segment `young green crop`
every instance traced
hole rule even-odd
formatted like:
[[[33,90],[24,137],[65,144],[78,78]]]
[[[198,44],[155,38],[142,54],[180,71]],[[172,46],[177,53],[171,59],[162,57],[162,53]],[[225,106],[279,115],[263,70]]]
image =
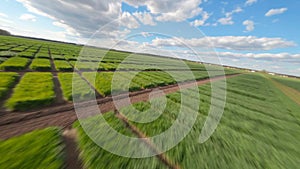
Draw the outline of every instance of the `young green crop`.
[[[213,99],[220,101],[226,101],[226,106],[221,121],[213,135],[204,143],[199,142],[200,133],[208,114],[211,104],[211,88],[210,84],[199,87],[200,95],[200,104],[198,116],[193,127],[187,136],[176,146],[164,154],[174,163],[178,164],[182,168],[192,169],[201,168],[242,168],[283,168],[297,168],[298,162],[298,158],[300,154],[297,150],[299,146],[300,130],[298,123],[300,119],[300,107],[274,86],[272,82],[262,76],[254,74],[248,74],[228,79],[228,87],[226,100],[218,95]],[[189,96],[188,99],[195,99],[194,92],[186,92],[181,91],[167,95],[167,105],[162,114],[155,120],[149,123],[145,123],[129,122],[134,125],[141,131],[148,136],[154,136],[161,133],[169,128],[173,124],[177,117],[181,106],[192,107],[188,101],[181,105],[181,93]],[[98,147],[88,140],[82,129],[80,129],[80,146],[84,156],[83,158],[87,166],[96,166],[102,162],[103,158],[96,158],[101,154],[105,161],[108,153],[100,149],[96,155],[94,150]],[[155,114],[157,110],[150,108],[149,102],[143,103],[134,104],[135,108],[143,112]],[[137,114],[136,110],[124,108],[120,111],[124,116],[128,117],[132,114]],[[124,163],[121,157],[109,156],[113,161],[123,163],[125,167],[129,167],[129,163]],[[93,124],[100,124],[91,121],[91,128],[95,129],[95,132],[101,130],[101,125],[98,130]],[[117,131],[126,130],[126,126],[119,126]],[[148,166],[148,168],[159,168],[163,166]],[[186,121],[178,121],[184,126]],[[225,90],[222,87],[216,90]],[[159,100],[156,104],[162,104]],[[135,162],[136,166],[140,163]],[[188,89],[192,91],[196,89]]]
[[[133,82],[129,83],[129,85],[127,85],[128,80],[129,72],[106,72],[96,73],[88,72],[84,72],[83,75],[95,88],[102,96],[106,96],[112,94],[119,94],[128,91],[133,91],[138,90],[142,88],[141,86]],[[92,83],[95,82],[94,84]]]
[[[30,66],[30,67],[32,70],[43,71],[47,71],[51,70],[51,66],[50,61],[49,59],[44,59],[37,58],[33,59],[33,60]]]
[[[165,164],[160,161],[155,157],[141,158],[134,158],[122,157],[111,153],[103,149],[93,142],[80,125],[78,121],[72,126],[77,129],[78,133],[78,140],[79,150],[81,151],[80,156],[83,162],[85,168],[91,169],[106,168],[116,169],[121,168],[144,169],[153,168],[166,169]],[[112,112],[110,112],[103,115],[109,125],[115,130],[119,133],[131,137],[136,137],[131,131],[130,129],[126,128],[124,124],[120,120],[116,118]],[[106,128],[103,124],[99,123],[96,116],[92,118],[84,119],[83,122],[96,137],[102,137],[107,139],[107,145],[112,145],[116,142],[109,140],[114,138],[110,138],[103,135],[99,135],[99,131],[104,132]],[[131,147],[129,146],[127,147],[121,147],[124,149]]]
[[[66,61],[60,60],[54,60],[55,68],[59,71],[73,71],[73,67]]]
[[[99,63],[97,62],[90,62],[76,61],[78,62],[74,61],[70,61],[71,65],[77,69],[80,70],[84,71],[85,70],[98,70]]]
[[[295,119],[300,119],[299,111],[299,107],[279,91],[271,82],[259,75],[243,75],[235,78],[228,79],[228,87],[225,111],[220,124],[210,139],[206,142],[202,144],[198,142],[201,130],[209,110],[211,95],[211,90],[209,85],[199,87],[201,96],[201,105],[198,119],[189,135],[177,146],[171,150],[166,154],[183,168],[200,168],[204,166],[208,168],[239,168],[242,166],[245,168],[295,168],[297,165],[297,158],[300,154],[295,150],[299,145],[296,140],[299,140],[300,129]],[[172,99],[175,100],[180,96],[173,95]],[[222,98],[215,98],[219,100]]]
[[[94,95],[90,87],[87,83],[87,82],[82,79],[77,73],[59,73],[58,76],[58,78],[60,82],[63,93],[65,99],[69,101],[72,101],[74,96],[76,97],[76,100],[84,100],[89,98]],[[76,86],[76,88],[73,92],[72,89],[72,85]]]
[[[8,57],[9,58],[14,56],[18,53],[15,52],[7,51],[0,51],[0,57]]]
[[[13,57],[8,59],[0,65],[0,70],[10,70],[8,71],[15,70],[22,70],[26,69],[27,66],[30,60],[26,58],[18,57]]]
[[[40,107],[51,104],[54,100],[55,96],[54,90],[54,86],[51,73],[42,73],[35,72],[31,73],[26,73],[21,80],[14,90],[12,97],[5,103],[6,108],[10,109],[11,110],[19,110],[23,111],[38,107]]]
[[[34,59],[34,52],[33,52],[23,51],[25,52],[21,52],[16,55],[18,56],[32,59],[33,57]]]
[[[51,54],[52,59],[57,60],[65,60],[65,57],[61,55],[57,54]]]
[[[62,141],[61,133],[59,129],[55,128],[47,128],[42,130],[38,130],[16,137],[4,141],[0,141],[0,168],[6,169],[11,168],[16,168],[14,169],[23,168],[36,168],[59,169],[64,168],[65,165],[64,162],[65,155],[63,151],[64,147]]]
[[[8,59],[4,57],[0,57],[0,64],[4,62],[4,61]]]
[[[38,53],[34,56],[37,58],[42,58],[49,59],[50,57],[48,51],[44,50],[46,51],[41,52],[40,50],[39,53]]]
[[[8,91],[12,86],[15,82],[18,76],[18,74],[13,72],[0,72],[0,98],[2,98],[6,95]]]

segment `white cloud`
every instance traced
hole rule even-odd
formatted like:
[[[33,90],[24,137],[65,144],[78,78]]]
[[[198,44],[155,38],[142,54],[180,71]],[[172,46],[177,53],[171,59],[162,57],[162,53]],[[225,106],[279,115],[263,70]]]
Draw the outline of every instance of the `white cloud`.
[[[9,25],[13,24],[13,21],[9,19],[7,15],[3,13],[0,13],[0,21],[3,26],[5,25]]]
[[[139,24],[137,20],[128,12],[123,12],[120,17],[120,25],[123,26],[124,26],[131,29],[136,28],[140,27],[139,26]]]
[[[244,24],[246,26],[246,30],[249,32],[254,30],[254,22],[250,20],[246,20],[243,22],[243,26]]]
[[[230,16],[231,17],[227,17],[221,18],[219,19],[218,22],[223,25],[231,25],[235,23],[232,21],[232,17]]]
[[[204,23],[208,20],[206,19],[209,19],[210,15],[206,12],[204,12],[206,11],[202,12],[201,17],[202,15],[202,19],[201,20],[197,19],[192,22],[191,21],[191,25],[198,27],[196,26],[202,26],[206,24]]]
[[[9,17],[5,14],[3,13],[2,13],[0,13],[0,17],[7,18]]]
[[[265,38],[267,37],[260,38],[253,36],[216,36],[216,37],[194,38],[190,39],[178,38],[173,38],[165,39],[157,38],[153,40],[152,41],[152,45],[157,46],[170,46],[185,47],[185,45],[192,47],[207,48],[214,48],[230,50],[243,50],[247,51],[247,50],[251,51],[268,50],[291,47],[295,46],[297,45],[293,42],[284,40],[285,39],[279,38]]]
[[[135,7],[142,6],[147,6],[147,9],[153,14],[158,14],[158,15],[155,20],[162,21],[183,21],[189,18],[196,16],[202,12],[202,8],[198,6],[203,2],[200,0],[165,0],[161,1],[153,0],[125,0],[123,1],[127,3],[130,5]]]
[[[66,30],[66,33],[72,36],[80,36],[80,35],[76,30],[69,26],[64,23],[55,21],[54,23],[53,21],[53,25],[63,28]]]
[[[49,1],[33,0],[17,0],[25,6],[29,12],[44,16],[54,20],[54,21],[62,23],[77,31],[82,37],[89,37],[102,26],[114,20],[119,18],[121,14],[121,0],[99,1],[95,1],[75,0],[77,1],[69,0],[53,0]],[[119,29],[118,25],[114,25],[111,29],[113,30],[117,30]]]
[[[29,14],[23,14],[18,18],[25,21],[30,21],[35,22],[36,20],[36,16]]]
[[[220,51],[219,56],[224,57],[228,57],[245,58],[262,59],[286,59],[290,58],[294,59],[298,59],[300,58],[300,54],[281,53],[241,53],[225,52],[221,52]]]
[[[278,9],[271,9],[264,15],[268,17],[271,16],[281,14],[288,10],[287,8],[280,8]]]
[[[148,32],[141,32],[141,35],[144,37],[148,37],[152,36],[152,34]]]
[[[150,13],[142,12],[136,12],[132,14],[141,22],[145,25],[151,25],[153,26],[157,24],[153,21],[153,18],[151,14]]]
[[[250,6],[258,1],[256,0],[247,0],[245,3],[246,6]]]
[[[225,13],[225,17],[218,19],[218,23],[222,24],[223,25],[230,25],[234,24],[233,20],[232,19],[232,15],[236,13],[239,13],[243,11],[243,9],[239,7],[236,8],[230,12]]]

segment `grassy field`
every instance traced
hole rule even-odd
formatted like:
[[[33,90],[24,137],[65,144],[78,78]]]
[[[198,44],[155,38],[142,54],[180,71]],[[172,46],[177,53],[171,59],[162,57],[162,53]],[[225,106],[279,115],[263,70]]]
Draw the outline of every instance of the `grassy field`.
[[[26,69],[27,66],[30,60],[26,58],[20,57],[14,57],[10,58],[5,61],[0,66],[0,70],[9,70],[7,71],[16,70],[22,70]]]
[[[6,103],[5,105],[7,109],[14,110],[26,110],[51,104],[54,100],[55,96],[54,89],[54,84],[52,80],[52,74],[50,73],[45,73],[36,72],[32,73],[27,73],[23,76],[21,80],[14,89],[12,96]]]
[[[64,153],[63,151],[64,147],[62,143],[62,139],[61,134],[59,129],[55,128],[46,128],[46,129],[34,131],[24,135],[9,139],[4,141],[0,141],[0,156],[1,154],[0,163],[0,168],[7,169],[36,168],[59,169],[63,168],[65,164],[64,163]]]
[[[209,109],[211,94],[209,85],[199,87],[201,100],[198,116],[194,126],[186,138],[175,147],[165,153],[169,159],[183,168],[297,168],[300,154],[297,150],[300,146],[299,142],[300,130],[299,124],[300,116],[300,110],[298,105],[286,96],[270,81],[260,74],[254,75],[243,75],[228,80],[228,90],[225,111],[220,124],[215,132],[209,140],[203,144],[199,144],[199,136]],[[177,118],[180,106],[180,92],[168,95],[167,107],[161,116],[153,122],[145,124],[143,123],[129,122],[148,136],[154,136],[168,129]],[[79,130],[80,139],[79,144],[83,153],[82,157],[87,168],[92,168],[107,161],[114,161],[123,162],[123,158],[116,156],[100,148],[92,143],[87,137],[80,127],[76,123],[75,127]],[[155,110],[149,109],[150,102],[143,102],[134,104],[135,108],[146,113],[150,113],[155,114]],[[156,165],[150,165],[144,168],[165,168],[165,164],[148,163]],[[124,108],[121,112],[125,117],[134,112],[129,108]],[[111,125],[116,130],[126,130],[126,126],[122,125]],[[91,126],[96,127],[95,132],[99,131],[98,127],[101,128],[101,124],[97,125],[91,122]],[[138,162],[134,162],[135,165],[129,168],[143,168]],[[189,102],[182,106],[190,107]],[[105,157],[92,160],[97,156]],[[117,121],[115,117],[111,117],[113,121]],[[143,160],[152,160],[152,158],[147,158]],[[109,112],[107,116],[113,116]],[[184,93],[189,95],[189,91]],[[191,94],[189,98],[194,98]]]
[[[30,66],[30,67],[32,70],[43,71],[47,71],[51,70],[50,60],[46,59],[44,59],[36,58],[35,60],[34,58]]]
[[[300,84],[300,79],[291,78],[283,77],[275,77],[271,78],[278,82],[284,85],[294,89],[298,91],[299,93],[300,91],[300,87],[299,82]]]
[[[0,72],[0,98],[3,98],[8,92],[8,91],[12,86],[16,80],[18,76],[18,74],[13,72]]]
[[[58,71],[73,71],[73,68],[67,61],[63,60],[56,60],[54,61],[55,67]]]
[[[90,87],[78,74],[74,73],[59,73],[58,76],[61,86],[65,100],[70,101],[72,101],[74,96],[78,100],[84,100],[87,98],[91,98],[88,96],[92,96],[92,91]],[[74,90],[74,93],[72,93],[72,83],[75,83],[77,90]]]

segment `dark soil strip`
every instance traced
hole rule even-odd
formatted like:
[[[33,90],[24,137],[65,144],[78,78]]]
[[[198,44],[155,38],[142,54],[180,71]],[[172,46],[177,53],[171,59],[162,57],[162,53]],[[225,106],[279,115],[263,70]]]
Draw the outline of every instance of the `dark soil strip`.
[[[65,144],[66,162],[66,169],[82,169],[83,167],[82,162],[79,157],[80,152],[79,151],[77,147],[76,138],[77,140],[77,134],[75,129],[70,129],[72,130],[64,130],[63,135],[63,140]]]
[[[1,99],[0,104],[0,112],[5,112],[6,110],[6,108],[4,106],[5,102],[12,96],[13,92],[13,90],[20,81],[24,75],[26,73],[18,73],[19,75],[12,86],[10,88],[7,93],[5,97]]]
[[[153,143],[149,140],[147,136],[143,133],[135,126],[130,124],[127,118],[125,117],[117,111],[115,111],[115,113],[116,117],[123,121],[126,126],[134,133],[140,138],[143,138],[143,140],[153,151],[157,153],[159,155],[156,155],[157,158],[171,169],[178,169],[182,168],[177,164],[175,164],[163,153],[159,154],[158,153],[162,152],[160,151],[159,151]]]
[[[60,126],[64,128],[69,128],[76,119],[77,121],[77,116],[75,112],[73,103],[68,103],[70,104],[60,106],[56,106],[43,109],[38,111],[25,113],[19,112],[12,112],[2,113],[0,116],[0,139],[5,139],[26,133],[36,129],[43,128],[51,126]],[[131,100],[130,104],[142,101],[145,101],[149,100],[149,95],[153,90],[158,89],[162,90],[166,94],[178,91],[180,88],[176,85],[167,86],[151,89],[147,89],[143,91],[133,92],[129,94]],[[113,110],[115,110],[115,104],[111,97],[105,97],[97,100],[100,111],[103,113]],[[223,76],[197,81],[197,84],[200,85],[208,83],[214,81],[221,80],[225,78],[224,76]],[[89,115],[89,108],[93,109],[92,108],[93,102],[85,102],[80,104],[85,108],[87,113],[86,116],[87,117],[95,115],[96,114],[90,113]],[[123,101],[126,100],[126,95],[118,95],[114,101],[119,101],[117,102],[125,104],[121,106],[126,106],[129,104]],[[195,83],[186,83],[180,86],[183,88],[187,88],[195,85]],[[231,75],[226,77],[229,78],[237,76],[239,75]]]
[[[74,123],[77,119],[77,117],[74,111],[65,111],[67,112],[53,114],[28,120],[24,120],[6,125],[0,126],[0,139],[7,139],[9,138],[27,133],[37,129],[43,129],[47,127],[54,126],[64,127],[67,128],[71,127],[72,123]]]
[[[60,104],[65,103],[65,100],[64,100],[61,88],[61,85],[58,79],[57,73],[54,63],[53,59],[51,55],[51,51],[48,49],[49,50],[50,62],[51,66],[51,70],[54,70],[52,71],[54,86],[54,90],[56,95],[55,100],[55,104]]]

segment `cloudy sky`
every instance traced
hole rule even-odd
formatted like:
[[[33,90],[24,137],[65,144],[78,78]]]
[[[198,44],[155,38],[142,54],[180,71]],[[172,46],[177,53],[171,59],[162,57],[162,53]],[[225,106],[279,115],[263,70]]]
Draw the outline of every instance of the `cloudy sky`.
[[[104,1],[100,0],[1,0],[0,5],[0,28],[7,30],[14,34],[80,43],[87,43],[107,47],[138,52],[144,52],[168,55],[207,62],[220,63],[227,65],[272,71],[300,76],[300,36],[299,32],[300,28],[299,15],[300,0],[278,0],[274,1],[266,0],[237,0],[233,1],[211,0],[117,0]],[[219,60],[214,56],[218,56]]]

